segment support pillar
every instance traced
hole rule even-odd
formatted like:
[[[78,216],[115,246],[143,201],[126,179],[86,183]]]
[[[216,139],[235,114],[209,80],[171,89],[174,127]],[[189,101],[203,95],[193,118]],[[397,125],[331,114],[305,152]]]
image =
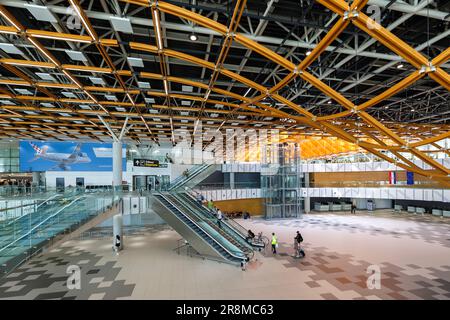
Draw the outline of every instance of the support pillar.
[[[234,172],[230,172],[230,189],[235,189],[235,174]]]
[[[311,197],[305,197],[304,201],[305,209],[305,213],[310,213],[311,211]],[[303,176],[305,180],[305,184],[304,184],[306,188],[309,188],[309,172],[305,172],[304,171]]]
[[[123,181],[122,173],[123,175],[122,168],[122,142],[120,141],[114,141],[112,150],[113,156],[113,188],[116,189],[120,189],[122,185],[122,179]]]
[[[311,210],[310,197],[308,196],[304,198],[304,210],[306,214],[310,213]],[[310,186],[309,177],[310,173],[309,172],[305,172],[304,175],[304,183],[305,187],[309,188]]]
[[[123,219],[121,214],[117,214],[113,216],[113,245],[115,248],[116,244],[116,239],[118,235],[120,238],[120,246],[117,248],[118,250],[119,251],[123,249],[124,240],[123,237]]]
[[[310,197],[305,197],[304,200],[304,207],[305,207],[304,209],[306,214],[310,213],[311,208],[310,201]]]
[[[35,186],[40,186],[41,184],[41,172],[37,172],[37,171],[32,173],[32,184]]]

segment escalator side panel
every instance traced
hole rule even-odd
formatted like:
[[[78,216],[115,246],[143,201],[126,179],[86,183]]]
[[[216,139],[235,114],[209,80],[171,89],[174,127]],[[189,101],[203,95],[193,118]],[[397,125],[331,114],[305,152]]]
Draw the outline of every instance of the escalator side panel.
[[[219,253],[209,244],[195,231],[184,223],[169,209],[164,205],[154,196],[150,198],[150,205],[159,216],[164,220],[192,246],[196,251],[202,255],[207,256],[213,257],[220,260],[225,260],[223,256]]]

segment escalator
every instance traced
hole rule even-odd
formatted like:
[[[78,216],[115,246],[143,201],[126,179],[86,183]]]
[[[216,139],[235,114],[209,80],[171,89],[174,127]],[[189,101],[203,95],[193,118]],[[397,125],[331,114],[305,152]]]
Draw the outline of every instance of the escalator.
[[[185,188],[190,188],[194,187],[201,182],[211,175],[211,174],[220,169],[220,165],[210,164],[204,164],[198,165],[193,167],[187,171],[187,175],[182,175],[173,181],[167,190],[172,191],[182,190]]]
[[[45,211],[48,207],[55,208],[55,203],[61,202],[61,199],[63,199],[63,196],[59,194],[55,194],[57,195],[53,195],[39,203],[36,207],[35,210],[30,212],[7,220],[3,222],[2,228],[1,232],[3,232],[9,227],[14,224],[19,224],[23,221],[27,221],[29,219],[29,215],[34,215],[39,214]]]
[[[119,199],[115,196],[106,195],[105,197],[82,196],[68,197],[56,197],[42,205],[37,211],[17,218],[6,226],[0,230],[0,270],[3,274],[9,272],[15,268],[35,254],[39,252],[48,244],[63,234],[69,233],[75,230],[113,205]]]
[[[200,213],[206,217],[210,218],[214,217],[214,213],[208,208],[199,203],[190,193],[186,192],[179,192],[176,196],[182,199],[192,207],[195,211]],[[247,243],[247,239],[248,231],[241,225],[233,219],[224,219],[223,222],[226,226],[234,235]],[[253,248],[260,251],[264,249],[265,245],[262,241],[259,241],[255,238],[248,242]]]
[[[188,242],[203,257],[212,259],[237,265],[241,265],[246,262],[252,257],[249,251],[245,252],[237,246],[238,242],[229,240],[229,237],[225,237],[222,232],[217,230],[211,223],[190,211],[172,195],[167,193],[154,193],[151,199],[152,206],[158,214]]]
[[[217,222],[217,218],[213,216],[205,216],[201,213],[199,213],[197,208],[193,207],[177,194],[167,194],[166,197],[175,205],[187,215],[194,219],[196,219],[209,230],[214,230],[213,233],[221,235],[220,239],[224,238],[243,252],[247,257],[250,261],[254,255],[253,248],[250,244],[243,239],[236,235],[232,229],[222,220],[220,228]]]

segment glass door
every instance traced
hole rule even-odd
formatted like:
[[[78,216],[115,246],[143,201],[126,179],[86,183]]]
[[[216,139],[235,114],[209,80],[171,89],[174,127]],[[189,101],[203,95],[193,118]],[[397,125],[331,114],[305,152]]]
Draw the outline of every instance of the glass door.
[[[57,192],[64,192],[65,185],[65,181],[64,178],[56,178],[56,188]]]

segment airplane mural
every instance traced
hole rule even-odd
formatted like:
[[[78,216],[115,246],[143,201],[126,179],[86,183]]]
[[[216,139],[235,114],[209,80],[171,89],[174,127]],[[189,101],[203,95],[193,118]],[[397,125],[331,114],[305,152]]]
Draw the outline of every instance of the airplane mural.
[[[36,152],[33,159],[29,161],[35,161],[41,159],[49,161],[56,162],[55,166],[49,169],[49,172],[55,168],[59,168],[65,171],[70,169],[70,165],[80,163],[90,163],[91,161],[90,157],[84,152],[81,152],[81,143],[78,143],[72,153],[47,153],[48,148],[49,147],[45,146],[41,149],[36,145],[31,142],[29,142],[32,147]]]
[[[26,141],[20,141],[20,156],[19,160],[21,172],[42,171],[112,171],[112,143],[98,143],[52,142]],[[123,171],[126,171],[126,149],[122,148],[122,160]]]

